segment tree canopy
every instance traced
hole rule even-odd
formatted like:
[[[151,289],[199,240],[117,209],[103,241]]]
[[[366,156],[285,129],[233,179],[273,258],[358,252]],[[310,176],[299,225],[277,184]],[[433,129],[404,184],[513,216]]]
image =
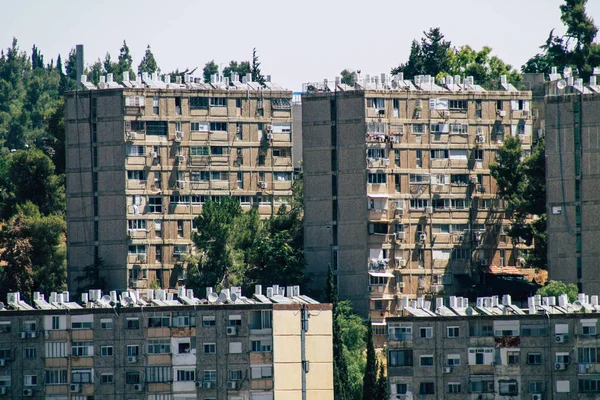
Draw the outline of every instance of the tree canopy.
[[[151,49],[150,45],[148,43],[144,56],[141,61],[138,67],[138,74],[146,73],[150,74],[161,71],[158,67],[157,63]]]
[[[569,283],[568,284],[560,281],[556,281],[552,280],[552,281],[547,282],[547,284],[539,289],[536,294],[540,295],[544,297],[549,296],[553,296],[557,297],[562,294],[567,294],[568,298],[570,302],[577,300],[578,290],[577,286],[575,284]]]

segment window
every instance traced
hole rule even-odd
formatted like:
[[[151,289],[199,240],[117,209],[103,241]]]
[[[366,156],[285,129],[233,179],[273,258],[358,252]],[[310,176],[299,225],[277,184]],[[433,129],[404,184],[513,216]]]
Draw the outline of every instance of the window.
[[[430,179],[429,175],[417,174],[410,174],[409,177],[409,183],[413,184],[428,183],[429,183]]]
[[[228,376],[229,374],[229,381],[239,381],[243,379],[243,371],[241,370],[230,370]]]
[[[93,347],[93,343],[91,342],[72,342],[71,345],[71,354],[74,356],[85,357],[94,355]]]
[[[212,156],[223,156],[224,154],[224,148],[220,146],[211,146],[210,151]]]
[[[415,134],[424,134],[425,132],[425,125],[423,124],[412,124],[412,133]]]
[[[429,201],[426,199],[410,199],[409,208],[415,210],[419,209],[423,209],[429,205]]]
[[[466,124],[450,124],[450,133],[453,134],[467,134],[468,132],[468,125]]]
[[[146,245],[140,245],[129,245],[128,248],[128,254],[133,255],[142,255],[147,253],[147,250]]]
[[[510,365],[518,365],[520,361],[520,352],[516,351],[511,351],[507,352],[507,364]]]
[[[27,332],[34,332],[37,330],[37,326],[36,321],[24,321],[23,324],[23,330]]]
[[[31,347],[29,348],[25,348],[24,351],[24,358],[27,359],[36,359],[37,357],[37,352],[35,347]]]
[[[139,319],[137,318],[127,318],[126,321],[126,329],[138,329],[140,328]]]
[[[471,253],[469,249],[463,248],[454,248],[452,252],[452,260],[469,260],[471,257]]]
[[[432,382],[421,382],[420,385],[419,390],[419,394],[424,395],[431,395],[435,394],[434,387],[434,383]]]
[[[47,358],[61,358],[67,356],[66,351],[66,342],[48,342],[44,343],[45,348],[44,355]]]
[[[527,364],[532,365],[541,365],[541,353],[528,353],[527,356]]]
[[[114,375],[111,373],[105,373],[101,374],[101,383],[104,384],[113,384],[114,382]]]
[[[127,356],[138,356],[139,354],[139,346],[137,345],[127,345]]]
[[[143,181],[147,178],[145,178],[145,174],[143,170],[128,170],[127,173],[127,179],[130,180]]]
[[[35,375],[25,375],[24,378],[24,386],[30,387],[32,386],[36,386],[37,384],[37,376]]]
[[[210,147],[208,146],[191,146],[190,149],[190,153],[189,153],[191,157],[202,156],[209,156],[210,154]]]
[[[210,125],[210,130],[211,132],[218,131],[227,131],[227,123],[225,122],[211,122]]]
[[[431,327],[421,327],[419,331],[420,331],[420,337],[422,338],[426,338],[428,339],[433,337],[433,328]]]
[[[148,354],[168,354],[171,352],[171,348],[170,339],[155,339],[153,340],[148,340]]]
[[[447,385],[449,395],[450,394],[457,394],[461,393],[461,384],[458,382],[449,382]]]
[[[162,213],[163,209],[162,202],[162,197],[158,196],[153,196],[148,198],[148,212],[153,213]]]
[[[594,347],[586,347],[584,348],[578,348],[578,362],[581,363],[598,363],[599,361],[598,353],[598,348]]]
[[[159,97],[153,97],[153,114],[159,114],[159,101],[160,101]]]
[[[167,136],[168,130],[168,126],[166,121],[147,121],[146,124],[146,134],[152,136]]]
[[[140,145],[135,145],[127,144],[126,149],[127,156],[144,156],[145,154],[145,147]]]
[[[196,327],[196,320],[195,313],[191,312],[172,312],[172,327]]]
[[[600,392],[600,379],[598,378],[595,378],[591,379],[579,379],[578,383],[579,385],[579,392],[582,393],[596,393]]]
[[[114,329],[113,328],[113,320],[111,319],[101,319],[101,329],[110,330]]]
[[[179,381],[195,381],[195,370],[191,369],[193,370],[177,370],[177,376],[176,380]]]
[[[227,98],[221,97],[211,97],[210,100],[210,106],[213,107],[227,107]]]
[[[433,355],[423,355],[421,356],[420,357],[420,366],[433,366]]]
[[[179,342],[178,345],[177,353],[180,354],[189,354],[191,351],[191,343],[189,342]]]
[[[450,366],[459,366],[460,364],[460,354],[448,354],[447,357],[447,365]]]
[[[262,311],[254,311],[250,313],[250,322],[249,320],[250,329],[272,329],[272,312],[264,310]]]
[[[389,365],[393,367],[402,366],[413,366],[413,350],[389,350]]]
[[[76,316],[72,316],[71,328],[75,330],[86,329],[92,329],[94,323],[90,320],[84,320],[76,319]]]
[[[203,381],[206,382],[216,382],[217,378],[216,370],[204,370],[203,373]]]
[[[451,177],[451,184],[458,185],[467,185],[469,182],[469,176],[466,174],[452,174]]]
[[[165,366],[163,367],[146,367],[146,382],[152,383],[155,382],[172,382],[172,366]]]
[[[368,99],[370,108],[380,109],[384,109],[385,107],[385,99],[381,98],[370,98],[372,99]]]
[[[140,376],[140,372],[134,371],[129,371],[131,372],[126,372],[126,376],[125,374],[126,380],[126,384],[139,384],[141,381]]]
[[[51,319],[51,329],[53,330],[57,330],[61,329],[61,320],[59,316],[52,316]],[[9,327],[8,332],[10,332],[10,324]]]
[[[206,97],[190,97],[189,102],[190,106],[190,110],[200,110],[202,109],[207,110],[209,105],[209,99]]]
[[[543,391],[543,385],[542,381],[529,381],[528,385],[530,394],[531,393],[542,393]]]
[[[369,173],[368,176],[368,183],[375,184],[383,184],[387,182],[387,175],[384,173]]]
[[[271,340],[267,340],[263,339],[264,340],[251,340],[251,351],[254,352],[271,352],[272,350],[272,344]]]
[[[528,337],[547,336],[548,332],[547,328],[539,325],[522,325],[520,329],[521,333],[521,336]]]
[[[518,395],[518,384],[516,380],[499,380],[499,393],[500,395],[504,395],[513,396]]]
[[[206,354],[215,354],[216,352],[216,344],[214,343],[204,343],[203,346],[203,353]]]
[[[468,357],[469,365],[492,365],[494,359],[493,348],[469,348],[469,352]]]
[[[459,327],[451,326],[453,327],[447,327],[446,330],[447,334],[447,338],[455,338],[459,337],[459,331],[460,331]]]
[[[437,150],[432,150],[430,151],[432,160],[441,159],[447,159],[448,157],[448,150],[440,149],[435,149]]]
[[[73,369],[75,370],[71,370],[71,383],[92,383],[93,381],[92,369],[85,369],[77,370]]]
[[[183,204],[189,204],[191,198],[187,195],[171,195],[170,194],[169,199],[170,204],[174,205]]]
[[[399,395],[406,394],[407,394],[408,390],[408,384],[404,383],[397,383],[399,384],[395,384],[396,392],[396,394],[401,394]]]
[[[203,316],[202,319],[202,325],[204,328],[215,327],[215,317],[213,316]]]
[[[101,356],[106,357],[114,356],[113,355],[113,346],[101,346]]]
[[[290,157],[290,150],[287,148],[274,148],[273,151],[273,156],[276,157]]]
[[[468,104],[466,100],[449,100],[448,102],[450,111],[451,110],[466,110],[468,106]]]
[[[241,326],[241,315],[234,314],[236,315],[229,315],[228,318],[228,326]]]
[[[494,393],[494,380],[489,378],[471,377],[470,386],[470,393]]]
[[[251,379],[261,379],[272,378],[273,374],[272,373],[272,366],[255,366],[251,367]]]
[[[596,325],[596,324],[595,320],[581,320],[581,322],[582,328],[581,326],[582,335],[588,335],[592,336],[597,334]]]
[[[45,383],[48,385],[54,385],[67,384],[67,369],[54,369],[52,370],[45,370]]]

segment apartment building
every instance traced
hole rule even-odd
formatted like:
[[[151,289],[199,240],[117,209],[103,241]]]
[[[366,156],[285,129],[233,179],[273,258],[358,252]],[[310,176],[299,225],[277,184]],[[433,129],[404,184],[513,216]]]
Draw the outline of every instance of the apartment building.
[[[469,305],[467,299],[451,296],[448,303],[439,298],[433,311],[429,302],[403,299],[403,316],[388,319],[387,362],[391,399],[455,399],[488,400],[521,399],[526,400],[596,399],[600,392],[600,367],[598,333],[598,297],[580,294],[577,301],[570,303],[565,294],[557,298],[536,296],[529,299],[527,308],[523,309],[512,304],[510,296],[479,298],[476,305]]]
[[[290,199],[293,177],[291,124],[292,93],[269,81],[263,86],[243,76],[242,83],[235,74],[229,79],[215,75],[209,84],[187,75],[173,83],[168,75],[161,81],[156,74],[139,76],[137,81],[124,80],[123,85],[117,84],[109,73],[97,87],[84,80],[80,90],[67,93],[65,125],[67,154],[66,158],[69,289],[76,292],[81,271],[100,257],[103,261],[102,275],[110,289],[175,288],[185,276],[187,256],[193,253],[192,233],[195,229],[194,218],[200,213],[204,202],[233,196],[240,201],[243,209],[256,208],[262,216],[270,216]]]
[[[193,291],[180,287],[177,296],[163,290],[151,291],[140,297],[138,291],[123,292],[119,297],[115,291],[103,296],[98,289],[85,294],[81,305],[69,301],[68,293],[53,294],[47,299],[36,292],[32,306],[21,300],[18,293],[9,294],[8,304],[0,310],[0,398],[28,398],[52,400],[90,400],[94,399],[121,400],[184,400],[195,399],[214,400],[333,399],[332,339],[331,305],[319,303],[299,293],[299,288],[281,288],[269,287],[265,296],[259,288],[252,298],[243,297],[238,288],[225,289],[218,295],[209,291],[207,299],[200,300],[194,297]]]
[[[600,233],[600,196],[598,188],[600,173],[600,161],[598,157],[600,126],[600,87],[598,83],[599,68],[588,83],[574,77],[571,70],[567,69],[561,74],[554,69],[549,77],[545,102],[546,165],[548,265],[549,278],[577,284],[580,291],[595,292],[600,291],[600,276],[597,261],[599,253],[597,243]]]
[[[305,207],[305,252],[308,272],[313,275],[316,289],[321,287],[328,265],[332,265],[341,297],[352,300],[356,310],[379,325],[387,317],[397,313],[397,296],[447,295],[458,293],[485,274],[504,272],[490,267],[520,266],[522,253],[527,247],[522,243],[512,243],[505,233],[508,222],[503,202],[496,196],[496,184],[488,168],[506,137],[515,136],[521,138],[525,156],[531,151],[532,134],[531,92],[518,91],[503,78],[499,90],[487,91],[473,82],[473,78],[446,77],[438,85],[430,76],[418,76],[412,82],[399,75],[390,78],[383,74],[375,77],[357,77],[354,87],[328,81],[305,85],[302,100]]]

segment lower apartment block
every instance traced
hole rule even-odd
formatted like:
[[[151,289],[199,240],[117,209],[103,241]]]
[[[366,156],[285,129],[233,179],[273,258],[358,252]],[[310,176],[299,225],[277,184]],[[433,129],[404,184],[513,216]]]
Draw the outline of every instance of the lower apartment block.
[[[500,304],[497,296],[478,299],[476,307],[469,307],[465,299],[452,297],[448,307],[439,302],[432,312],[429,303],[421,301],[409,305],[405,299],[404,316],[387,319],[387,364],[391,399],[469,399],[473,400],[510,399],[544,400],[581,399],[600,399],[600,342],[598,334],[598,296],[580,295],[578,301],[570,304],[564,295],[559,297],[557,306],[555,298],[530,297],[528,310],[513,305],[507,295]]]
[[[270,287],[267,296],[257,295],[252,300],[241,296],[238,290],[223,290],[220,296],[209,292],[209,300],[197,300],[190,291],[181,290],[177,300],[160,290],[141,299],[135,292],[125,292],[118,298],[116,292],[103,296],[96,291],[91,291],[86,302],[81,305],[68,301],[68,294],[54,294],[47,300],[36,293],[33,308],[20,300],[18,294],[10,294],[8,307],[0,312],[0,398],[30,398],[60,400],[91,400],[95,399],[160,400],[218,399],[237,400],[301,399],[304,391],[307,399],[333,399],[333,385],[331,319],[331,305],[318,303],[290,289],[287,297],[279,294],[273,296]]]

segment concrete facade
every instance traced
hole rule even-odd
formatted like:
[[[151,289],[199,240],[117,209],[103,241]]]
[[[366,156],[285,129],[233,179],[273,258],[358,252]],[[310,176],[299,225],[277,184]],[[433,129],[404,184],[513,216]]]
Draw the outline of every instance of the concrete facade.
[[[185,276],[186,257],[194,252],[191,239],[195,227],[193,222],[207,199],[217,200],[229,195],[239,199],[243,209],[257,208],[263,217],[271,215],[290,199],[293,178],[291,93],[267,81],[266,88],[251,82],[213,80],[211,84],[197,83],[186,77],[186,84],[170,84],[145,76],[143,81],[129,82],[123,87],[111,81],[66,94],[66,155],[68,254],[67,258],[69,289],[76,292],[78,285],[76,278],[98,257],[104,261],[102,276],[110,289],[140,288],[175,288]]]
[[[597,261],[600,253],[597,249],[597,241],[600,236],[600,194],[598,190],[598,180],[600,176],[600,161],[598,157],[600,130],[600,88],[596,83],[597,77],[593,76],[589,86],[565,76],[565,80],[558,74],[551,77],[545,103],[547,209],[548,271],[550,279],[577,284],[580,291],[596,292],[600,291],[600,276]],[[564,83],[564,87],[559,90],[556,86],[558,82]]]
[[[115,308],[103,300],[91,300],[82,307],[61,299],[36,300],[36,310],[21,302],[17,304],[9,302],[8,309],[0,310],[0,397],[63,400],[91,400],[100,398],[110,400],[186,400],[193,399],[216,400],[275,400],[302,399],[303,392],[308,400],[333,400],[332,321],[331,305],[318,303],[305,297],[263,296],[257,301],[240,297],[236,300],[211,303],[188,296],[183,302],[165,299],[165,291],[156,291],[156,298],[143,296],[137,305],[122,306],[122,299]],[[301,323],[304,318],[309,321],[305,326]]]
[[[525,155],[531,150],[532,138],[531,92],[517,90],[503,80],[500,90],[487,92],[470,80],[446,78],[441,86],[436,85],[431,77],[417,77],[413,83],[400,77],[367,77],[358,79],[355,87],[325,82],[305,85],[302,106],[305,207],[305,253],[308,273],[312,275],[315,291],[323,287],[328,265],[332,265],[341,298],[352,300],[355,310],[379,324],[388,316],[397,314],[397,295],[430,296],[463,293],[462,281],[477,281],[488,266],[519,266],[525,244],[511,243],[505,232],[508,222],[503,202],[496,196],[496,184],[488,168],[506,137],[517,136],[522,140]]]
[[[491,298],[471,307],[465,305],[456,307],[437,306],[435,312],[415,305],[404,310],[403,317],[388,318],[387,365],[391,399],[439,399],[500,400],[517,399],[532,400],[594,399],[599,397],[598,375],[600,366],[597,358],[598,344],[597,336],[598,318],[597,295],[590,305],[587,299],[570,304],[566,301],[557,306],[554,298],[532,299],[529,309],[521,309],[509,303],[501,304]]]

